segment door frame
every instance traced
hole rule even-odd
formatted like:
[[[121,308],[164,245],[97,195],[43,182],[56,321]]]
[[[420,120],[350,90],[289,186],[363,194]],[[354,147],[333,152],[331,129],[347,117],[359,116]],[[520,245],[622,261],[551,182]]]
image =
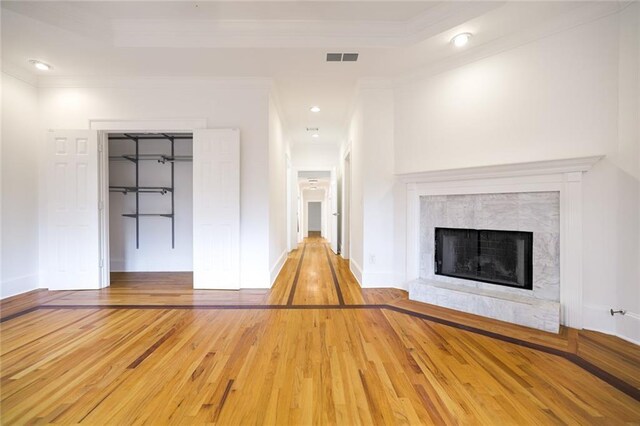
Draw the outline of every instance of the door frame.
[[[304,205],[304,230],[304,237],[309,237],[309,203],[320,203],[320,216],[321,220],[320,231],[322,237],[324,238],[328,237],[325,235],[327,232],[326,217],[323,217],[327,214],[325,210],[326,205],[325,201],[326,197],[326,192],[325,197],[321,200],[305,200]]]
[[[146,120],[100,119],[90,119],[89,124],[89,130],[97,131],[98,141],[98,185],[99,201],[98,208],[99,212],[100,272],[100,288],[110,287],[110,262],[109,239],[109,175],[108,134],[132,132],[140,133],[185,132],[192,132],[197,129],[207,129],[207,119],[183,119],[179,120],[163,119]]]
[[[341,240],[340,254],[343,259],[350,259],[351,247],[351,202],[352,180],[352,159],[351,150],[350,148],[345,151],[342,160],[342,203],[341,208],[342,212],[341,223],[342,221],[341,231],[342,235]]]
[[[325,172],[331,174],[332,170],[331,168],[323,167],[319,168],[299,167],[291,167],[292,193],[291,215],[289,219],[288,227],[292,233],[291,235],[296,237],[294,242],[291,238],[292,243],[292,247],[295,247],[303,241],[307,237],[306,218],[304,217],[306,202],[300,189],[299,180],[299,172]],[[324,200],[328,202],[328,192],[329,188],[326,189]],[[299,224],[299,229],[296,229],[296,224]],[[323,217],[323,221],[327,221],[329,220]]]

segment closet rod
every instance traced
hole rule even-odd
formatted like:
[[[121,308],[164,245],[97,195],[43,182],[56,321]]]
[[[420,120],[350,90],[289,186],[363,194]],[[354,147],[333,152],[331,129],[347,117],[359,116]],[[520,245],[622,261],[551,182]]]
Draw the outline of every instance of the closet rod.
[[[142,140],[155,140],[164,139],[164,137],[162,136],[133,136],[129,135],[131,136],[109,136],[108,139],[111,140],[131,140],[135,138],[135,139]],[[194,138],[190,135],[186,135],[184,136],[174,136],[173,138],[176,140],[190,140]]]

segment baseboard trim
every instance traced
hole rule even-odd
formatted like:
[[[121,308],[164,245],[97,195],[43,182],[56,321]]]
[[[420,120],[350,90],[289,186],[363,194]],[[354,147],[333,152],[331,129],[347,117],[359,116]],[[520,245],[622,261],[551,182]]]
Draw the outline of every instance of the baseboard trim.
[[[362,288],[394,288],[407,291],[408,287],[398,283],[393,272],[366,272],[366,270],[363,274],[363,281]]]
[[[356,261],[352,258],[350,258],[349,261],[349,267],[354,277],[360,286],[362,287],[362,270],[361,268]]]
[[[627,330],[640,330],[640,315],[633,312],[628,312],[623,316],[619,315],[611,316],[609,307],[594,305],[583,305],[583,328],[587,330],[591,330],[618,337],[633,344],[640,345],[640,337],[634,337],[618,330],[619,328],[623,328]],[[627,326],[625,323],[632,324]],[[622,325],[620,321],[624,321]]]
[[[36,273],[13,278],[3,281],[0,290],[0,299],[4,299],[10,297],[26,293],[39,289],[39,274]]]
[[[149,267],[139,269],[137,268],[126,267],[126,262],[112,259],[110,265],[110,272],[193,272],[193,268],[167,268],[166,265],[159,265],[158,267],[148,268]]]
[[[288,253],[286,249],[283,251],[270,271],[270,287],[272,287],[275,282],[287,259]]]

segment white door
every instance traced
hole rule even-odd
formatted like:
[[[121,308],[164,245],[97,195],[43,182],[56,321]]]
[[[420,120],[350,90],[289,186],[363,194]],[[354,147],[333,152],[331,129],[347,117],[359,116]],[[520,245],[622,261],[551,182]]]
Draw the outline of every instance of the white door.
[[[194,288],[205,289],[239,289],[240,279],[239,257],[240,217],[240,150],[239,129],[200,129],[193,132],[193,250]]]
[[[337,198],[338,196],[336,171],[334,167],[331,173],[331,176],[329,192],[329,208],[330,212],[329,231],[330,245],[333,252],[337,254],[338,252],[338,221],[339,217],[338,208],[338,202]]]
[[[100,289],[100,246],[98,178],[98,145],[97,132],[88,130],[55,130],[47,133],[46,236],[47,241],[45,246],[47,271],[43,284],[51,290]]]

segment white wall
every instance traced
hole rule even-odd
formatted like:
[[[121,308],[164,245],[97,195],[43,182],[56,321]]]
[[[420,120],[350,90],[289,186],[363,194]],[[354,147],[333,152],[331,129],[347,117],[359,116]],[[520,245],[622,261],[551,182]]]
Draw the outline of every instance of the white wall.
[[[394,211],[393,207],[394,173],[394,152],[393,148],[394,128],[394,101],[393,90],[384,87],[380,88],[373,87],[359,90],[363,109],[363,141],[366,148],[362,152],[364,158],[362,187],[363,195],[363,268],[362,286],[367,287],[386,287],[399,285],[394,273],[394,261],[395,253],[392,241],[394,241]]]
[[[401,173],[604,154],[608,156],[584,176],[584,242],[583,270],[585,327],[618,334],[640,342],[640,322],[632,316],[640,313],[640,275],[637,267],[640,257],[638,196],[640,188],[638,124],[638,6],[637,2],[618,15],[608,16],[538,40],[435,75],[424,75],[421,80],[408,82],[395,92],[395,172]],[[612,319],[606,311],[611,307],[627,309],[633,314]],[[396,201],[397,217],[404,217],[404,204]],[[398,250],[403,245],[401,233],[396,240]]]
[[[32,290],[37,288],[39,267],[38,256],[39,247],[38,224],[38,162],[39,134],[37,126],[38,116],[37,104],[38,100],[37,89],[33,86],[2,72],[2,161],[1,165],[2,183],[1,197],[2,201],[1,272],[0,298],[2,298]]]
[[[287,251],[287,170],[286,157],[288,149],[284,134],[280,115],[274,99],[270,95],[269,102],[269,226],[269,253],[270,285],[274,282],[286,259]]]
[[[618,250],[616,254],[618,271],[617,284],[617,306],[628,310],[628,314],[623,317],[619,316],[615,318],[615,333],[640,343],[640,5],[636,2],[620,15],[618,62],[618,136],[617,147],[612,150],[612,162],[616,171],[616,179],[613,183],[618,189],[618,205],[615,220],[618,225],[616,235]],[[637,239],[627,237],[634,234],[639,235]],[[594,320],[594,327],[600,323]],[[599,299],[589,299],[595,301]]]
[[[205,118],[209,128],[239,128],[241,143],[241,239],[241,288],[267,288],[270,284],[269,251],[269,103],[268,96],[270,83],[260,81],[224,81],[189,79],[137,79],[122,81],[118,80],[95,83],[81,81],[65,87],[44,87],[40,89],[41,132],[48,128],[59,129],[88,129],[90,119],[158,119]],[[46,280],[42,280],[41,287],[47,287]]]
[[[337,166],[338,162],[338,154],[339,150],[337,144],[323,143],[314,143],[295,143],[291,148],[292,160],[292,164],[294,168],[305,171],[330,170]]]
[[[360,87],[356,96],[356,102],[349,128],[349,147],[352,161],[351,211],[350,222],[351,226],[350,261],[352,271],[363,287],[390,287],[403,285],[397,279],[394,269],[395,253],[393,244],[395,231],[394,204],[394,172],[393,168],[394,108],[393,90],[387,87],[374,85],[370,87]]]
[[[348,128],[348,136],[343,151],[350,156],[351,169],[350,174],[349,214],[349,226],[345,228],[345,232],[349,232],[349,260],[350,268],[358,282],[362,285],[363,245],[363,185],[364,151],[363,128],[363,111],[362,100],[357,95]],[[343,160],[345,155],[340,155]],[[341,165],[344,172],[344,164]]]
[[[141,217],[139,230],[140,240],[139,248],[136,250],[136,240],[135,219],[121,216],[122,214],[135,212],[135,194],[125,194],[113,192],[109,193],[109,242],[111,271],[193,271],[193,162],[174,162],[175,248],[171,247],[171,219],[163,217]],[[155,161],[139,161],[139,186],[171,186],[171,163],[162,164]],[[127,160],[122,159],[109,161],[109,186],[133,186],[135,182],[135,165]],[[140,213],[169,213],[171,209],[171,194],[150,194],[140,193]],[[170,142],[166,139],[139,140],[139,154],[171,154]],[[135,144],[130,140],[110,140],[109,145],[109,157],[135,154]],[[193,143],[191,139],[178,139],[174,141],[175,156],[192,155]]]

